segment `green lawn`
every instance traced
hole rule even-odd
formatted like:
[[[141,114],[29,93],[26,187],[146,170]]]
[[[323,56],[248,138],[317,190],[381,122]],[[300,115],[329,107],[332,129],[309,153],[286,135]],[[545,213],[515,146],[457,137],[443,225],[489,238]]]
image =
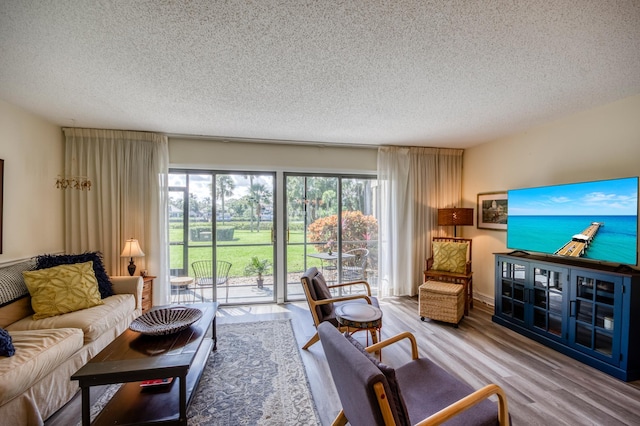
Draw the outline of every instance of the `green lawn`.
[[[274,256],[274,247],[271,243],[271,231],[263,230],[259,232],[251,232],[247,230],[241,230],[235,229],[233,241],[222,241],[218,243],[217,259],[232,262],[230,277],[237,277],[246,276],[244,269],[249,264],[252,257],[257,255],[259,259],[267,259],[272,263]],[[301,231],[289,233],[290,243],[287,247],[287,265],[289,271],[299,272],[304,270],[304,245],[295,243],[303,243],[305,234]],[[212,258],[212,242],[193,242],[188,245],[188,274],[192,274],[191,263],[198,260],[208,260]],[[181,269],[184,246],[180,245],[170,245],[170,261],[171,269]],[[315,252],[314,246],[308,246],[308,252]],[[176,232],[171,237],[180,237],[179,231],[171,230]]]

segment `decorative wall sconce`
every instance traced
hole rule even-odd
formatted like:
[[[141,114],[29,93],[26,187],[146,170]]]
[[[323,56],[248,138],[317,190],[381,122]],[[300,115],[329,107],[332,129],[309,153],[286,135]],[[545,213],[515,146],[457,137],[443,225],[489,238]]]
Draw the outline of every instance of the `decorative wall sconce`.
[[[81,176],[72,176],[68,177],[60,175],[58,175],[56,181],[56,188],[61,189],[67,189],[86,190],[90,191],[92,184],[91,180],[87,177]]]

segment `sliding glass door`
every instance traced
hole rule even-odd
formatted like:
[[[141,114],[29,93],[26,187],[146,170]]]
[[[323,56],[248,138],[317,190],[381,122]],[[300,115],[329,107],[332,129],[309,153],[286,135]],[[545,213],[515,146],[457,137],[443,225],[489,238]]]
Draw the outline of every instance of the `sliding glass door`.
[[[374,211],[377,184],[375,178],[367,176],[285,174],[286,236],[286,300],[299,300],[305,298],[300,283],[300,275],[309,267],[314,266],[321,270],[329,283],[362,280],[368,281],[373,291],[377,292],[377,246],[378,226]]]
[[[274,191],[275,175],[270,173],[198,171],[190,170],[171,170],[169,176],[169,187],[170,266],[172,277],[187,277],[193,280],[180,280],[180,285],[172,286],[172,301],[196,301],[215,300],[223,304],[274,302],[276,297],[274,259]]]

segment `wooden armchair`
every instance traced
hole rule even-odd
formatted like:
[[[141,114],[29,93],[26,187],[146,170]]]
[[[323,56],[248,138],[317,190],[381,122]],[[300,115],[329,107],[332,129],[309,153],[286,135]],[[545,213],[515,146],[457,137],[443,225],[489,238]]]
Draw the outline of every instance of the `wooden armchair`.
[[[469,308],[473,308],[473,292],[472,269],[472,240],[470,239],[451,237],[434,237],[432,243],[431,257],[426,260],[426,268],[424,272],[424,282],[431,280],[450,283],[464,285],[465,301],[464,315],[469,315]],[[452,244],[466,244],[466,257],[461,261],[453,259],[454,253],[458,254],[465,249],[460,247],[459,250],[450,250]],[[453,258],[446,258],[450,253]]]
[[[413,335],[406,332],[363,349],[358,341],[347,335],[343,335],[330,325],[324,323],[317,326],[330,370],[343,408],[334,421],[332,426],[342,426],[348,423],[353,426],[366,425],[438,425],[450,420],[456,425],[494,425],[507,426],[510,422],[506,394],[497,384],[489,384],[476,391],[426,358],[419,358],[416,341]],[[395,369],[381,363],[370,354],[407,338],[411,344],[412,360]],[[493,395],[498,395],[498,405],[487,399]]]
[[[342,283],[328,286],[322,273],[315,267],[310,267],[301,277],[301,281],[313,320],[315,327],[324,322],[330,323],[342,332],[347,331],[347,327],[341,326],[336,319],[334,309],[334,304],[348,301],[366,303],[379,307],[377,298],[371,296],[370,285],[364,280]],[[355,286],[363,286],[367,294],[351,294],[347,296],[334,297],[329,290],[333,289],[347,288]],[[317,331],[312,338],[302,348],[307,349],[320,340]],[[374,343],[377,342],[377,333],[370,331]]]

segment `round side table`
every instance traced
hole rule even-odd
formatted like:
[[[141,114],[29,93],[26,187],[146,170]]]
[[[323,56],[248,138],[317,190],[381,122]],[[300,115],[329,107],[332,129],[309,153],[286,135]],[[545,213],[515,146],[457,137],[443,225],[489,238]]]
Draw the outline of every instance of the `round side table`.
[[[339,305],[335,309],[335,314],[337,322],[341,325],[347,327],[347,331],[351,333],[350,328],[354,328],[354,332],[361,330],[373,331],[372,336],[373,344],[378,343],[374,340],[380,340],[381,336],[382,316],[382,311],[376,307],[366,303],[344,303]],[[367,334],[367,347],[368,345],[368,332]]]

